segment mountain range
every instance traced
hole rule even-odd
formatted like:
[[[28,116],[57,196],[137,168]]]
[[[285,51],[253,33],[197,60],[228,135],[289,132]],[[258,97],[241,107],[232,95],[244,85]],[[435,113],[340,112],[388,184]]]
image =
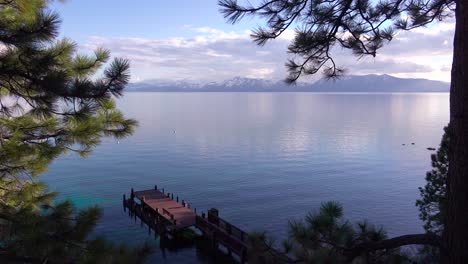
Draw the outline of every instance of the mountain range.
[[[238,77],[229,80],[218,82],[199,83],[188,81],[165,81],[159,80],[131,83],[125,91],[132,92],[138,91],[141,92],[449,92],[450,83],[425,79],[399,78],[385,74],[383,75],[347,75],[335,80],[325,80],[323,79],[313,83],[298,83],[295,85],[289,85],[282,81],[273,81],[269,80]]]

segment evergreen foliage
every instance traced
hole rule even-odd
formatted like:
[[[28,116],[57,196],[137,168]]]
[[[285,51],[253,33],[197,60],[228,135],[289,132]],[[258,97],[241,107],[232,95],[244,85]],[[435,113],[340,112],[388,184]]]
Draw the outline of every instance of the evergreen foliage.
[[[26,262],[43,263],[142,263],[150,249],[146,246],[139,248],[129,248],[125,246],[117,246],[101,238],[90,238],[89,236],[101,215],[101,210],[95,206],[77,211],[69,200],[52,206],[43,205],[40,214],[33,210],[24,210],[9,217],[4,218],[10,225],[13,234],[5,235],[2,241],[2,247],[5,252],[5,258],[18,259]]]
[[[446,215],[447,199],[446,197],[447,187],[446,187],[449,163],[448,159],[449,133],[448,127],[444,127],[445,132],[442,138],[439,148],[436,153],[431,155],[432,170],[426,173],[426,185],[419,188],[420,192],[421,198],[416,201],[416,205],[419,207],[420,213],[420,219],[425,222],[424,227],[427,232],[441,234],[443,230]]]
[[[444,227],[446,221],[447,213],[446,209],[448,204],[447,197],[447,182],[449,163],[448,157],[449,143],[450,138],[449,133],[449,128],[445,127],[440,145],[436,153],[431,155],[431,160],[432,170],[427,172],[426,177],[426,185],[419,188],[421,198],[416,201],[416,206],[418,207],[420,212],[419,217],[424,223],[424,228],[426,232],[433,233],[440,235],[443,233]],[[419,256],[419,263],[438,263],[440,259],[440,251],[437,247],[426,246],[421,248]]]
[[[281,253],[273,250],[274,242],[266,233],[253,234],[250,238],[253,247],[250,253],[250,259],[254,263],[289,263],[281,254],[291,255],[296,263],[405,263],[409,259],[396,249],[386,249],[371,251],[363,251],[359,254],[353,254],[359,246],[364,244],[382,241],[387,238],[386,232],[382,228],[378,228],[370,224],[366,221],[359,222],[354,225],[343,219],[343,207],[337,202],[330,201],[322,204],[318,212],[308,214],[304,221],[291,221],[289,224],[289,239],[282,242],[283,250]]]
[[[101,210],[95,207],[78,210],[68,201],[55,203],[56,194],[48,192],[45,184],[36,181],[36,177],[47,170],[49,164],[60,155],[72,151],[84,156],[106,136],[121,138],[131,134],[136,124],[134,120],[125,118],[115,105],[113,98],[120,96],[129,79],[129,62],[124,59],[115,59],[109,63],[110,55],[108,50],[98,49],[91,55],[76,54],[77,44],[67,39],[57,40],[60,21],[58,15],[47,8],[49,0],[0,0],[0,260],[41,263],[121,263],[142,262],[148,252],[148,247],[131,249],[123,246],[117,246],[100,238],[91,238],[91,233],[101,215]],[[107,65],[99,76],[100,68]]]

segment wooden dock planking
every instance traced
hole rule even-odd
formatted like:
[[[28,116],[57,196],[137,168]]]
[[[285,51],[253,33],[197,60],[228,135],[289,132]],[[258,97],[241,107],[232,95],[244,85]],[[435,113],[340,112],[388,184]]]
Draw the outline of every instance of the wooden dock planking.
[[[159,210],[173,208],[183,207],[182,205],[168,198],[157,200],[151,200],[145,199],[144,203],[154,209],[158,208]],[[165,200],[168,199],[170,200]]]
[[[178,229],[195,225],[195,221],[196,215],[191,209],[185,207],[183,204],[173,200],[165,194],[160,191],[155,189],[139,191],[134,192],[135,197],[139,199],[141,203],[149,207],[158,213],[173,224],[172,229]]]

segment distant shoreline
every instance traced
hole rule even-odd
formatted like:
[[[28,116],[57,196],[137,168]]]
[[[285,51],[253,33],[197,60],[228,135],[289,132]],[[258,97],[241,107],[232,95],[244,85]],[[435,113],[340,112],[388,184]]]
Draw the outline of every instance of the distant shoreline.
[[[310,84],[304,83],[298,83],[294,85],[289,85],[284,82],[258,79],[236,77],[236,78],[220,82],[200,83],[185,81],[151,81],[132,83],[128,85],[127,91],[132,92],[266,92],[271,93],[276,92],[280,93],[289,92],[330,93],[448,93],[450,90],[450,83],[435,81],[424,79],[411,79],[399,78],[388,75],[366,75],[362,76],[346,76],[341,79],[333,80],[320,80]]]

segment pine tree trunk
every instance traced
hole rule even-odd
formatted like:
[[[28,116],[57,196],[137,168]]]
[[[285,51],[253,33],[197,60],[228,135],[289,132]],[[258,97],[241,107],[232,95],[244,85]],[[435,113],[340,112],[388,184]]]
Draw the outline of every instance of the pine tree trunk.
[[[445,263],[455,264],[460,263],[468,263],[468,0],[458,0],[456,8],[456,25],[454,41],[454,52],[451,77],[450,106],[450,131],[449,170],[447,186],[448,204],[447,220],[443,236],[445,250],[443,259]]]

